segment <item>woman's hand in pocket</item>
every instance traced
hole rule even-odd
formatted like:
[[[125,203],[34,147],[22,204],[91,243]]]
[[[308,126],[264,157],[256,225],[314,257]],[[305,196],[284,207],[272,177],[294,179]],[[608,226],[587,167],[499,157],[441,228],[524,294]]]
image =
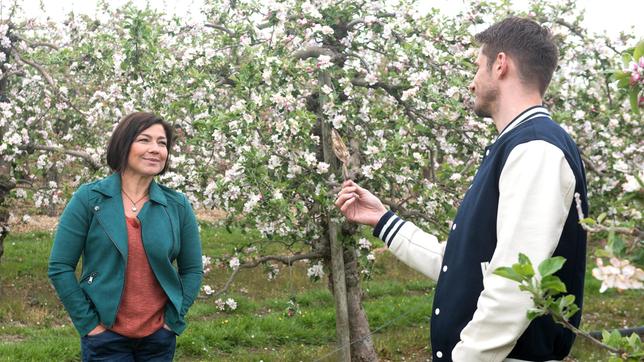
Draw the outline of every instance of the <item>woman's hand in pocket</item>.
[[[101,333],[106,331],[107,330],[103,325],[99,323],[93,330],[88,333],[88,336],[94,336]]]

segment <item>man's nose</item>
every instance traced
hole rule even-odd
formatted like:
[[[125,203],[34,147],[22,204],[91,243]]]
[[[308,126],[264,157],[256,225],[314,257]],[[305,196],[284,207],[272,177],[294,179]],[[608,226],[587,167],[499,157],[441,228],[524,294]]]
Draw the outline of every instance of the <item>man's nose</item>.
[[[469,91],[473,93],[474,93],[475,89],[475,86],[473,80],[468,86]]]

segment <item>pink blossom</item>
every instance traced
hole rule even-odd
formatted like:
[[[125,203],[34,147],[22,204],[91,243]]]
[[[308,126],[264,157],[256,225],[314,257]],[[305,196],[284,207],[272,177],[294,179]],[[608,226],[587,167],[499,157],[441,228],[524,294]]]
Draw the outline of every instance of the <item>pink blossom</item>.
[[[630,85],[632,86],[638,83],[638,82],[641,78],[641,76],[639,72],[637,71],[633,71],[631,74],[629,82]]]
[[[593,268],[592,273],[594,277],[602,282],[600,289],[600,294],[610,288],[615,288],[619,290],[634,289],[640,289],[644,288],[644,271],[630,264],[629,260],[621,260],[615,257],[610,257],[610,265],[604,266],[603,260],[597,257],[596,262],[597,268]]]

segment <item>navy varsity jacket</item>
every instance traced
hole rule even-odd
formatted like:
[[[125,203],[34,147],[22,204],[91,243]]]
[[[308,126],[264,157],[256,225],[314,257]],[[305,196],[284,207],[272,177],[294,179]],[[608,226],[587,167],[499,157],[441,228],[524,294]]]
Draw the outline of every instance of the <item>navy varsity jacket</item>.
[[[438,281],[435,293],[431,325],[431,341],[434,361],[536,361],[561,360],[568,354],[574,340],[574,334],[554,323],[549,315],[529,322],[525,314],[532,304],[529,294],[519,290],[517,283],[493,274],[494,269],[516,263],[520,252],[526,254],[535,266],[548,257],[561,256],[567,259],[564,267],[556,274],[566,285],[569,293],[575,295],[577,306],[582,307],[585,264],[586,232],[580,227],[573,194],[581,195],[583,213],[588,214],[585,173],[577,146],[565,131],[551,119],[545,107],[537,106],[525,110],[510,123],[493,144],[485,149],[481,164],[457,212],[446,244],[390,212],[384,215],[374,229],[374,235],[385,241],[390,251],[411,267]],[[580,321],[581,310],[570,320],[576,327]]]

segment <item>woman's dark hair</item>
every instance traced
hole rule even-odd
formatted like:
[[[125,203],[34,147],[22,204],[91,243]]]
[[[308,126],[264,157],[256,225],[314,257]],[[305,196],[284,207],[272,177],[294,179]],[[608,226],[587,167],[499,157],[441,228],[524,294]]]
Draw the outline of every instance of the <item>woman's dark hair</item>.
[[[130,148],[132,144],[138,135],[148,128],[156,124],[162,125],[165,131],[167,142],[166,146],[168,155],[163,170],[158,174],[163,174],[168,170],[171,151],[174,143],[174,135],[172,127],[166,121],[152,113],[142,112],[133,112],[124,117],[119,123],[115,129],[109,141],[106,156],[109,167],[115,172],[121,172],[127,167]]]

